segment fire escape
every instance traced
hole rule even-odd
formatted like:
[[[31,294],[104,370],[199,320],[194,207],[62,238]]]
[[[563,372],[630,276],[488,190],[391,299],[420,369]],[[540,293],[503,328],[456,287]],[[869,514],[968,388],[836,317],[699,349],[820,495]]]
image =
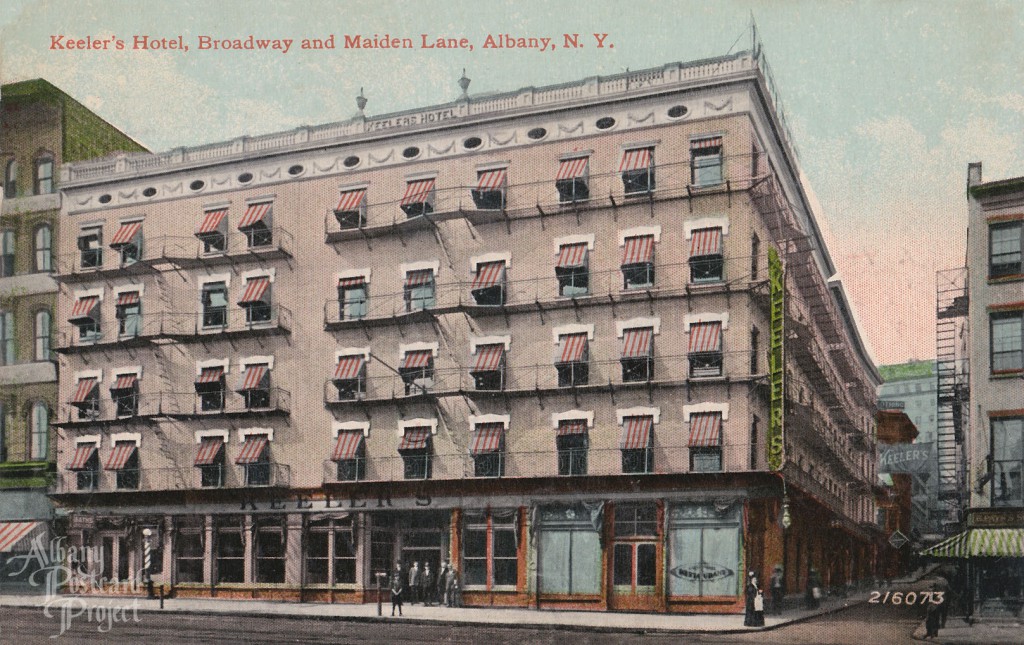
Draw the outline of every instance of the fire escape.
[[[966,502],[964,434],[969,408],[969,359],[966,352],[969,329],[968,308],[968,269],[964,267],[936,272],[936,362],[937,384],[937,423],[938,499],[945,502],[951,511],[960,511]],[[952,513],[947,528],[954,530],[959,519],[959,513]]]

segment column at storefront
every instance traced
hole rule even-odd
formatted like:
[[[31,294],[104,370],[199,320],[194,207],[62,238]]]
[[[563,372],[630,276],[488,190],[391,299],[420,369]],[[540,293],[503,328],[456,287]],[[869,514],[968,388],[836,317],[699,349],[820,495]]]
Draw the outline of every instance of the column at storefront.
[[[670,610],[732,613],[740,605],[744,571],[742,528],[742,502],[736,501],[731,503],[678,503],[670,505],[668,523],[669,562],[668,591]]]
[[[162,578],[157,582],[166,585],[168,591],[175,584],[174,557],[174,517],[170,515],[164,515],[162,522],[162,531],[158,537],[163,546],[162,553]]]
[[[202,547],[203,555],[203,578],[199,580],[191,580],[194,582],[204,582],[210,584],[211,589],[215,581],[215,569],[214,560],[215,556],[214,543],[214,530],[213,517],[210,515],[199,516],[202,518],[201,528],[203,537]]]
[[[599,608],[604,595],[603,580],[603,547],[601,539],[604,516],[604,501],[571,504],[554,504],[534,507],[535,545],[538,563],[538,592],[541,605],[589,608]]]
[[[291,587],[303,586],[303,564],[302,560],[303,546],[303,516],[299,514],[290,514],[286,516],[285,535],[285,559],[284,582]]]
[[[241,580],[237,581],[244,583],[253,581],[255,577],[254,555],[253,540],[254,518],[250,515],[241,516],[241,524],[243,528],[241,535],[242,545],[243,549],[242,554],[243,559],[242,566],[243,575]],[[221,536],[217,536],[219,542]]]

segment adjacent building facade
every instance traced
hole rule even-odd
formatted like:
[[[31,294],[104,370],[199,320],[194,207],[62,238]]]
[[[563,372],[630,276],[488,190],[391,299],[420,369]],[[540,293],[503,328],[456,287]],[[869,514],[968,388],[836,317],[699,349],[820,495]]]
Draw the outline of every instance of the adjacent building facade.
[[[756,54],[743,54],[477,98],[465,94],[452,103],[373,118],[360,115],[349,121],[150,155],[124,155],[63,168],[56,345],[61,355],[57,499],[68,510],[70,542],[100,550],[106,581],[137,579],[149,555],[151,576],[178,595],[362,602],[375,599],[379,574],[416,561],[435,572],[448,560],[460,571],[466,605],[725,612],[741,611],[744,572],[784,565],[789,591],[802,590],[813,566],[830,587],[873,576],[882,534],[875,522],[874,393],[880,377],[867,356],[799,178],[797,161]]]

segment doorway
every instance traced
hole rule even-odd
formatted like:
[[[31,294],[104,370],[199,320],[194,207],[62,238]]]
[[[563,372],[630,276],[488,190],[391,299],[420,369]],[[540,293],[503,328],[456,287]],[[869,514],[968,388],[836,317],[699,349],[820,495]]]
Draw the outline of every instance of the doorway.
[[[612,547],[612,579],[610,608],[622,610],[658,610],[659,596],[656,592],[659,549],[657,508],[654,504],[616,505],[614,516],[614,541]]]

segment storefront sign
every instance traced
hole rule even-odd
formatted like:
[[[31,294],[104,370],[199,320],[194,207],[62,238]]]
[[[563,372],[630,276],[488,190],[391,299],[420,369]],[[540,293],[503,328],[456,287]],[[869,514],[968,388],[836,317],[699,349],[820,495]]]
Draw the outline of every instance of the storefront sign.
[[[1024,509],[973,509],[969,511],[967,523],[969,527],[1024,527]]]
[[[929,442],[918,444],[902,444],[880,445],[878,451],[878,473],[925,473],[929,472],[934,461],[933,444]]]
[[[769,357],[770,410],[767,439],[767,461],[769,469],[773,471],[780,470],[783,463],[784,441],[784,376],[785,372],[784,359],[784,276],[782,262],[775,247],[768,247],[768,264],[770,299],[770,324]]]

